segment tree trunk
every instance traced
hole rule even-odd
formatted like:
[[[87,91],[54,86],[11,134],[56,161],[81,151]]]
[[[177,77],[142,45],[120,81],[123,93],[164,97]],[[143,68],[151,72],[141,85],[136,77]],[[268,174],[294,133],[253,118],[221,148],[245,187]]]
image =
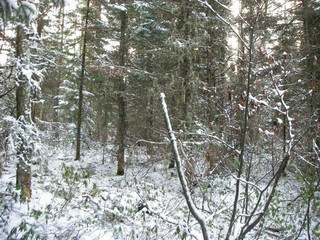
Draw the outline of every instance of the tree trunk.
[[[18,119],[22,116],[24,117],[26,114],[26,89],[26,84],[22,76],[20,75],[19,75],[16,80],[18,85],[16,89],[16,118]],[[22,25],[18,25],[16,31],[16,55],[17,61],[21,61],[21,57],[23,54],[23,45],[24,33]]]
[[[303,11],[302,12],[302,16],[304,37],[303,41],[304,41],[301,45],[305,55],[306,60],[305,67],[304,65],[306,79],[309,84],[309,89],[311,90],[310,101],[310,113],[311,125],[314,126],[310,136],[313,140],[309,141],[310,145],[309,148],[314,149],[313,142],[320,146],[320,66],[319,68],[320,51],[319,49],[320,41],[319,14],[317,14],[314,3],[314,1],[306,0],[302,0],[301,3]]]
[[[19,190],[20,190],[20,198],[23,202],[24,201],[27,199],[31,198],[31,165],[26,161],[27,160],[22,158],[18,160],[16,172],[16,189]]]
[[[118,117],[117,140],[118,147],[117,158],[118,163],[117,170],[117,175],[124,175],[125,157],[125,147],[126,123],[126,112],[125,91],[126,87],[125,78],[124,74],[118,78]],[[127,39],[128,17],[126,11],[121,11],[120,16],[121,25],[119,53],[119,67],[124,67],[125,66],[128,49],[127,43]]]
[[[320,42],[320,30],[319,23],[320,19],[319,15],[318,13],[318,17],[316,11],[308,0],[306,0],[303,4],[306,10],[304,22],[305,32],[305,37],[308,49],[307,74],[309,77],[311,85],[310,87],[312,91],[311,98],[311,118],[314,122],[316,126],[314,128],[314,138],[316,143],[319,148],[320,146],[320,93],[320,58],[320,48],[319,50]]]
[[[16,179],[16,189],[21,190],[20,195],[21,200],[23,201],[31,197],[31,167],[29,161],[28,147],[26,141],[25,143],[24,138],[19,132],[19,135],[21,142],[17,143],[18,144],[17,153],[17,158],[18,164],[17,162]],[[21,125],[22,126],[26,123],[27,117],[26,119],[27,93],[27,85],[21,73],[16,79],[17,83],[16,94],[16,117]],[[21,61],[21,58],[23,54],[23,45],[24,33],[23,26],[18,25],[16,31],[16,55],[17,61]]]
[[[183,115],[184,127],[186,130],[190,127],[191,119],[190,112],[190,108],[192,93],[192,85],[190,76],[191,72],[191,65],[192,63],[190,51],[191,51],[190,47],[191,47],[189,42],[190,40],[190,22],[189,24],[190,19],[191,9],[190,3],[188,0],[182,7],[182,22],[184,39],[186,40],[187,44],[185,48],[183,59],[183,61],[181,65],[181,75],[183,83]]]
[[[60,40],[59,51],[63,53],[63,47],[65,43],[65,36],[64,38],[65,32],[65,14],[64,9],[62,6],[59,11],[59,19],[61,19],[61,23],[59,23],[60,27]],[[59,121],[59,109],[58,111],[59,103],[59,99],[60,98],[56,97],[54,99],[54,106],[55,106],[53,114],[53,120],[55,124],[53,125],[55,138],[58,139],[60,134],[59,128],[57,124]],[[57,96],[59,96],[60,92],[60,86],[63,80],[63,74],[62,69],[58,69],[57,71],[56,88],[54,92],[55,92],[55,96]],[[63,59],[61,56],[57,59],[59,64],[63,64]]]
[[[240,183],[244,168],[244,164],[245,159],[244,155],[245,153],[246,139],[248,128],[249,105],[249,96],[251,92],[252,70],[253,49],[254,37],[254,26],[251,26],[251,28],[249,34],[249,44],[248,55],[249,53],[248,60],[248,64],[246,93],[245,108],[245,112],[243,118],[243,125],[241,130],[240,149],[239,160],[238,158],[239,166],[237,172],[236,188],[235,197],[233,205],[232,215],[231,216],[227,233],[226,240],[227,240],[231,237],[232,231],[234,227],[234,223],[236,219],[237,212],[238,206],[238,202],[240,195],[241,191],[240,187]]]
[[[83,36],[82,59],[81,68],[80,78],[79,89],[78,112],[77,123],[76,144],[76,155],[75,160],[80,160],[81,148],[81,135],[83,106],[83,96],[84,80],[85,76],[86,58],[86,54],[88,27],[90,0],[87,0],[86,12],[85,19],[84,31]]]

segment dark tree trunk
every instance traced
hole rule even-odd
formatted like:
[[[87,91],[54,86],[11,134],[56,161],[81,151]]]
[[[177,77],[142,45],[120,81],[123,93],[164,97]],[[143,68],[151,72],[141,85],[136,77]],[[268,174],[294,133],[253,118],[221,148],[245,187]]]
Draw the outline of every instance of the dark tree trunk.
[[[27,199],[31,198],[31,166],[27,161],[26,163],[26,159],[19,159],[17,164],[16,177],[16,187],[19,191],[20,190],[20,198],[23,202],[24,201]]]
[[[37,95],[37,91],[36,90],[32,90],[31,97],[32,95],[31,106],[31,119],[32,123],[35,123],[36,121],[36,116],[37,112],[36,105],[36,101],[38,97]]]
[[[125,150],[125,146],[126,124],[126,110],[125,93],[126,85],[124,76],[119,76],[118,81],[118,112],[119,120],[118,118],[117,139],[118,148],[117,157],[118,164],[117,171],[117,175],[124,175],[125,155],[124,156]],[[125,66],[128,49],[127,43],[127,39],[128,17],[126,11],[121,11],[120,15],[121,27],[119,53],[119,64],[121,68]]]
[[[88,27],[90,0],[87,0],[86,12],[85,19],[84,31],[83,36],[83,41],[82,54],[81,59],[82,57],[81,68],[80,78],[79,87],[79,91],[78,110],[77,123],[76,144],[76,155],[75,160],[80,160],[81,148],[81,132],[82,128],[83,102],[83,96],[84,80],[85,76],[86,58],[86,54]]]
[[[28,148],[27,144],[24,140],[24,136],[20,136],[21,142],[18,143],[19,145],[17,149],[17,161],[18,159],[16,174],[16,188],[21,191],[20,196],[21,200],[23,201],[31,197],[31,174],[30,157],[28,153]],[[16,80],[17,81],[16,96],[16,116],[23,129],[23,125],[26,124],[26,111],[27,93],[27,89],[26,91],[27,86],[23,76],[19,75]],[[21,58],[23,54],[23,47],[24,31],[22,26],[18,24],[16,32],[16,55],[17,61],[21,61]]]
[[[310,100],[310,107],[311,117],[313,128],[312,137],[317,145],[320,146],[320,94],[320,61],[319,63],[320,55],[320,24],[319,26],[320,16],[316,10],[316,6],[314,5],[314,1],[306,0],[302,0],[302,8],[303,6],[302,16],[304,32],[304,42],[302,45],[305,49],[305,53],[307,62],[305,67],[306,71],[307,80],[310,84],[311,95]]]
[[[61,19],[60,28],[60,42],[59,51],[63,53],[63,48],[65,41],[64,34],[65,36],[65,14],[63,6],[59,11],[59,19]],[[60,98],[56,97],[54,99],[54,104],[55,108],[53,114],[53,120],[55,124],[54,123],[53,129],[54,127],[54,132],[55,138],[59,138],[60,133],[59,128],[57,123],[59,122],[59,112],[58,108],[59,104],[59,99]],[[58,69],[57,74],[56,84],[55,86],[56,88],[54,92],[55,92],[55,96],[58,96],[59,96],[60,92],[60,86],[63,80],[63,74],[62,69]],[[58,63],[62,65],[63,61],[61,55],[58,59]]]
[[[190,114],[190,108],[192,93],[192,85],[190,77],[192,60],[191,61],[190,46],[189,42],[190,40],[190,22],[189,24],[190,18],[191,8],[191,4],[188,0],[183,7],[182,5],[182,22],[184,39],[187,41],[187,46],[184,53],[183,61],[181,65],[181,75],[183,83],[183,109],[183,114],[184,128],[187,129],[190,127],[190,121],[191,123]]]
[[[22,76],[18,76],[16,80],[18,85],[16,89],[16,117],[18,120],[21,116],[25,117],[26,105],[26,84]],[[21,57],[23,53],[23,45],[24,33],[22,25],[18,25],[16,31],[16,55],[17,61],[21,61]]]

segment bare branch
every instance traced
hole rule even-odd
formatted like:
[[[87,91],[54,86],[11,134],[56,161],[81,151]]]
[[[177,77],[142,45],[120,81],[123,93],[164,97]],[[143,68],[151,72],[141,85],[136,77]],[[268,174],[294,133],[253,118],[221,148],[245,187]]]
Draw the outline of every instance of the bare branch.
[[[207,1],[204,1],[198,0],[198,2],[207,7],[218,17],[218,19],[228,26],[237,37],[244,45],[246,49],[249,49],[248,43],[242,38],[236,29],[228,20],[223,17],[215,10],[213,8]]]
[[[182,163],[179,155],[178,150],[176,139],[174,134],[172,130],[171,124],[165,100],[165,94],[163,93],[162,92],[160,96],[163,109],[164,115],[169,137],[171,144],[176,164],[179,178],[182,188],[184,197],[185,197],[188,208],[193,216],[197,221],[201,227],[203,238],[205,240],[209,240],[209,237],[206,225],[206,222],[194,204],[189,187],[188,186],[182,167]]]
[[[256,226],[265,214],[271,203],[273,199],[275,191],[278,186],[279,181],[287,166],[290,159],[290,154],[294,146],[294,136],[292,132],[293,130],[292,123],[292,119],[289,114],[289,107],[286,103],[284,99],[284,91],[280,90],[273,77],[273,73],[271,70],[270,75],[272,80],[278,96],[279,96],[281,104],[284,109],[284,114],[288,123],[288,128],[289,136],[288,147],[277,171],[273,178],[271,179],[263,191],[263,192],[273,183],[271,190],[267,199],[262,209],[259,213],[257,217],[253,219],[254,215],[256,215],[256,210],[257,212],[259,202],[262,196],[262,192],[260,195],[259,200],[247,221],[247,223],[242,228],[240,233],[239,238],[242,238]]]
[[[0,99],[4,97],[9,94],[12,90],[14,90],[16,86],[13,87],[5,92],[6,93],[0,94]]]

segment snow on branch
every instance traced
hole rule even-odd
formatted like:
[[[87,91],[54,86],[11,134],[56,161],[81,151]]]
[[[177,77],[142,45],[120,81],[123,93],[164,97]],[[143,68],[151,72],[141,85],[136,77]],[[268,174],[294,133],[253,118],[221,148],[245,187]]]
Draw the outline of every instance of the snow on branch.
[[[185,199],[189,210],[193,216],[197,221],[201,227],[203,238],[204,240],[208,240],[209,238],[207,229],[206,224],[206,222],[201,214],[196,207],[191,196],[191,193],[189,188],[183,171],[181,158],[180,158],[179,154],[176,140],[171,124],[165,100],[165,94],[161,92],[160,97],[163,109],[165,121],[168,133],[172,148],[174,156],[175,161],[176,163],[179,180],[182,187],[183,193]]]
[[[278,187],[279,181],[287,166],[290,159],[290,154],[294,146],[294,136],[292,132],[293,130],[292,122],[294,119],[289,116],[289,111],[290,107],[286,103],[284,97],[285,96],[284,91],[280,90],[278,85],[277,85],[272,72],[269,72],[274,85],[275,91],[280,99],[281,106],[285,109],[281,112],[284,114],[286,122],[287,122],[288,126],[289,139],[287,143],[288,147],[278,168],[274,176],[262,191],[260,195],[256,205],[252,211],[248,219],[246,224],[242,227],[241,232],[238,238],[242,238],[256,226],[260,221],[265,214],[271,203],[275,194],[276,188]],[[266,191],[270,185],[271,189],[263,205],[261,210],[257,211],[262,197],[262,193]],[[272,182],[274,183],[271,187]]]
[[[237,37],[244,45],[246,49],[249,49],[248,43],[241,37],[239,33],[236,29],[228,20],[223,17],[215,10],[213,8],[207,1],[198,0],[199,3],[209,8],[218,18],[218,19],[228,26]]]
[[[287,154],[290,155],[290,153],[293,147],[293,143],[294,135],[292,132],[293,131],[292,122],[294,119],[289,116],[289,108],[290,108],[286,103],[284,99],[284,91],[281,91],[275,82],[272,75],[271,76],[271,77],[274,83],[275,89],[276,92],[280,99],[280,102],[281,104],[284,108],[283,114],[285,115],[286,121],[287,119],[289,137]]]
[[[17,10],[18,9],[18,5],[17,5],[16,1],[10,0],[2,0],[0,1],[0,5],[2,12],[3,20],[5,20],[10,17],[12,12]]]

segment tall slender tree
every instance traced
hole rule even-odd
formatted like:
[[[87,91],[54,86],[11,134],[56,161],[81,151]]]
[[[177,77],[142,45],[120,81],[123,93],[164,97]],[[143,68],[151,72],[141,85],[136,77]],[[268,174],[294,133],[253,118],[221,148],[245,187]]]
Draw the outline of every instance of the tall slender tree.
[[[31,171],[30,158],[31,150],[23,131],[27,123],[29,118],[28,113],[31,109],[28,109],[29,104],[28,93],[28,84],[19,67],[23,60],[22,58],[23,54],[23,42],[26,36],[24,26],[19,24],[16,28],[16,39],[15,43],[16,47],[16,60],[18,71],[17,79],[16,80],[17,84],[16,93],[16,116],[18,121],[18,125],[20,126],[22,131],[17,132],[17,137],[21,139],[17,139],[17,156],[18,164],[17,162],[16,185],[17,189],[21,190],[21,199],[25,200],[26,199],[31,197]]]
[[[125,74],[118,76],[117,81],[117,85],[118,91],[117,95],[118,107],[118,113],[117,136],[117,143],[118,147],[117,156],[117,160],[118,164],[117,169],[117,175],[124,175],[125,159],[125,144],[127,127],[126,122],[126,98],[125,94],[126,86],[126,78]],[[125,9],[120,11],[119,15],[120,25],[120,34],[119,57],[118,61],[119,67],[124,69],[126,65],[128,53],[128,16],[127,9]],[[125,5],[127,2],[126,0],[123,0],[119,2]]]
[[[90,4],[90,0],[86,0],[86,6],[84,19],[83,34],[82,52],[81,55],[81,67],[79,79],[79,87],[78,106],[78,110],[76,134],[76,153],[75,160],[80,160],[81,154],[81,135],[83,116],[83,101],[84,93],[83,95],[84,88],[84,84],[86,75],[86,59],[87,49],[88,27],[89,18]]]
[[[320,5],[319,2],[311,0],[302,0],[301,5],[300,16],[303,22],[303,28],[302,51],[305,55],[306,60],[304,69],[307,77],[307,81],[309,84],[311,92],[310,99],[310,109],[313,128],[313,137],[318,148],[320,147],[320,81],[320,16],[319,9]]]
[[[190,118],[191,113],[190,113],[192,93],[192,88],[193,84],[191,80],[192,68],[192,58],[191,51],[192,53],[191,42],[192,37],[191,33],[192,29],[191,28],[192,21],[191,19],[192,3],[188,0],[186,0],[181,6],[181,11],[178,24],[178,30],[182,32],[183,39],[181,40],[185,41],[185,45],[180,65],[180,69],[181,73],[180,75],[182,83],[183,88],[182,89],[182,118],[184,127],[182,128],[186,129],[190,128]]]

